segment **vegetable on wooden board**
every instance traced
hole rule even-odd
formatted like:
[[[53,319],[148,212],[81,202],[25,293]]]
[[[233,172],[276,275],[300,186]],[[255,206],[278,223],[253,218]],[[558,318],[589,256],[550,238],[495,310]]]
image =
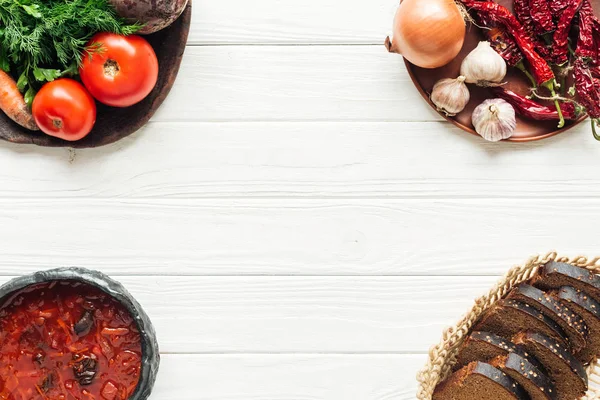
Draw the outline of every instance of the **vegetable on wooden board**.
[[[20,91],[25,93],[25,100],[30,106],[36,91],[44,84],[64,76],[76,75],[78,66],[86,53],[94,52],[94,48],[86,49],[85,46],[94,33],[107,31],[125,35],[133,34],[141,27],[136,24],[130,25],[118,16],[107,0],[8,0],[0,0],[0,69],[12,75],[17,80]]]
[[[157,57],[151,45],[142,36],[132,35],[127,37],[110,33],[99,33],[90,40],[88,47],[99,49],[84,59],[80,68],[80,74],[83,83],[92,96],[102,103],[114,107],[128,107],[142,101],[155,87],[158,77],[159,67]]]
[[[587,113],[592,121],[592,128],[594,136],[597,140],[600,140],[600,136],[597,132],[596,127],[599,123],[600,119],[600,83],[597,78],[594,78],[590,69],[586,62],[582,58],[577,58],[574,63],[575,86],[579,101],[586,109]]]
[[[172,24],[181,15],[188,3],[188,0],[109,0],[111,5],[115,8],[118,14],[122,17],[133,23],[139,23],[143,25],[138,34],[150,34],[166,28]]]
[[[491,46],[506,62],[509,67],[515,67],[525,74],[534,87],[538,85],[534,78],[528,70],[525,64],[525,60],[523,55],[512,36],[508,33],[505,27],[495,22],[485,14],[481,15],[477,15],[475,19],[477,25],[483,27],[483,32],[486,36]]]
[[[532,20],[533,20],[536,34],[541,36],[554,31],[555,27],[552,14],[547,0],[529,0],[530,11]]]
[[[472,116],[472,122],[475,128],[476,132],[486,140],[494,142],[510,138],[514,133],[516,126],[516,121],[515,110],[509,103],[502,99],[488,99],[474,109]]]
[[[579,11],[579,35],[575,52],[575,56],[581,58],[592,60],[594,64],[597,63],[598,51],[595,44],[594,35],[595,26],[594,21],[594,12],[589,0],[584,0]]]
[[[558,112],[554,106],[546,106],[526,97],[504,88],[499,87],[495,87],[490,89],[495,96],[504,100],[511,104],[520,115],[535,120],[559,120]],[[568,120],[573,120],[577,118],[576,107],[571,103],[562,103],[561,106],[564,118]]]
[[[525,32],[534,44],[536,51],[545,58],[547,58],[549,51],[547,45],[537,36],[535,24],[532,15],[530,0],[514,0],[513,5],[514,12],[517,19],[521,24]]]
[[[549,5],[551,12],[555,15],[560,15],[561,12],[567,7],[570,0],[551,0]]]
[[[600,124],[600,81],[596,75],[598,64],[598,51],[597,47],[599,43],[595,42],[594,32],[598,27],[598,21],[594,15],[592,7],[588,0],[570,0],[574,3],[570,5],[573,9],[577,3],[579,6],[579,32],[573,65],[573,72],[575,80],[575,89],[580,104],[586,109],[587,113],[591,120],[592,131],[596,139],[600,141],[600,136],[597,131],[596,127]]]
[[[481,15],[485,16],[502,24],[511,35],[530,64],[534,77],[539,85],[553,85],[555,77],[554,73],[546,61],[535,51],[535,46],[518,21],[506,8],[496,3],[488,1],[468,0],[462,0],[463,4],[473,10],[477,11]]]
[[[535,44],[534,43],[514,15],[506,8],[496,3],[488,1],[468,0],[462,0],[462,3],[471,10],[476,11],[480,17],[483,16],[503,25],[513,38],[528,62],[534,77],[538,85],[545,87],[549,90],[553,98],[555,98],[554,102],[560,117],[558,124],[558,128],[564,127],[565,122],[556,94],[556,84],[554,72],[546,60],[536,52]]]
[[[528,35],[528,36],[533,37],[535,28],[535,24],[531,14],[531,9],[530,0],[513,0],[513,6],[514,12],[517,19],[521,24],[524,30]]]
[[[561,13],[557,28],[554,34],[553,39],[552,53],[554,62],[558,65],[564,65],[568,62],[569,44],[568,39],[573,20],[577,14],[584,0],[569,0],[567,8]]]
[[[470,100],[470,93],[465,81],[465,76],[460,76],[455,79],[443,79],[439,81],[434,85],[430,98],[438,110],[448,116],[454,116],[463,111]]]
[[[16,82],[6,73],[0,70],[0,109],[12,120],[22,126],[30,130],[35,131],[39,130],[31,113],[25,101],[23,96],[19,90]]]
[[[33,102],[32,111],[36,122],[42,131],[49,135],[69,141],[80,140],[91,132],[96,120],[96,104],[91,96],[79,82],[66,78],[61,78],[43,86],[36,96]]]
[[[403,0],[398,9],[394,20],[393,37],[386,39],[386,46],[390,52],[399,53],[414,65],[424,68],[437,68],[447,64],[459,54],[465,40],[466,26],[461,9],[454,1],[444,0]]]
[[[465,57],[461,65],[460,75],[465,77],[467,83],[473,83],[484,87],[493,86],[502,82],[506,75],[507,71],[507,62],[492,48],[490,43],[486,41],[481,41],[476,48]]]
[[[511,67],[516,67],[519,63],[523,64],[523,55],[512,37],[507,33],[505,28],[497,24],[489,18],[476,18],[477,25],[481,26],[484,34],[485,34],[491,46],[506,62]]]

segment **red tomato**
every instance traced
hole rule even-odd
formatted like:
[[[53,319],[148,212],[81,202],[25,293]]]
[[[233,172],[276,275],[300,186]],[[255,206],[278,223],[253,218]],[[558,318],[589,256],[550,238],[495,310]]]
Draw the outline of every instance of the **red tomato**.
[[[32,106],[32,113],[37,124],[44,133],[70,141],[79,140],[88,135],[96,122],[96,105],[94,100],[81,84],[72,79],[62,78],[44,85],[35,97]]]
[[[156,84],[158,77],[158,60],[152,47],[145,39],[139,36],[123,36],[110,33],[99,33],[92,38],[87,46],[93,49],[90,55],[84,55],[83,61],[80,71],[82,81],[94,98],[107,105],[117,107],[128,107],[141,101],[150,93]]]

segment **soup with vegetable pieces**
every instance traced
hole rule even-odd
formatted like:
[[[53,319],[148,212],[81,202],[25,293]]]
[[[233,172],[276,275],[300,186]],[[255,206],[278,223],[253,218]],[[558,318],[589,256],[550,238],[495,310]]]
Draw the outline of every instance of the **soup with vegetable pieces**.
[[[126,400],[133,394],[139,381],[141,365],[141,344],[139,331],[133,318],[123,305],[96,287],[73,281],[56,281],[30,286],[5,298],[0,307],[0,400]]]

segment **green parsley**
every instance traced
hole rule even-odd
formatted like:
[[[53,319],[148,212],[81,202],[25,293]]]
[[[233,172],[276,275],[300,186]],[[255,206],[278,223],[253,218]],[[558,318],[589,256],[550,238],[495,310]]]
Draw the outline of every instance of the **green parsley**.
[[[134,34],[141,26],[128,24],[122,18],[118,17],[110,4],[105,0],[0,0],[0,69],[10,73],[17,79],[17,85],[24,94],[27,101],[30,105],[36,92],[44,83],[52,81],[60,77],[77,75],[79,66],[86,51],[96,51],[85,47],[90,38],[97,32],[109,32],[126,35]]]

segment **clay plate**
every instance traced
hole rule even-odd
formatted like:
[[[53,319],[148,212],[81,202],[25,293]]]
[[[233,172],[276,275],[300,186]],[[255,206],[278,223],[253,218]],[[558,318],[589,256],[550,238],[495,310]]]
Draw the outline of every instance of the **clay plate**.
[[[89,135],[80,141],[69,142],[46,135],[40,132],[32,132],[14,123],[4,113],[0,112],[0,139],[15,143],[30,144],[51,147],[68,147],[81,148],[98,147],[115,142],[135,132],[145,125],[163,102],[167,96],[174,83],[178,73],[185,49],[191,22],[192,6],[190,2],[179,19],[169,27],[152,35],[144,36],[153,47],[157,55],[159,63],[159,75],[157,84],[148,97],[141,102],[131,107],[125,108],[112,108],[97,103],[98,107],[97,121],[95,127]]]
[[[429,97],[434,84],[439,80],[445,78],[454,78],[459,76],[460,66],[463,60],[477,45],[479,41],[486,40],[481,30],[470,23],[467,27],[467,34],[463,48],[454,61],[443,67],[436,69],[426,69],[418,67],[405,60],[407,68],[413,82],[427,102],[435,109]],[[575,121],[566,121],[565,128],[557,129],[557,121],[535,121],[517,116],[517,127],[513,137],[507,140],[515,142],[526,142],[544,139],[566,131],[585,120],[585,116]],[[467,132],[477,135],[471,122],[471,116],[474,109],[486,99],[495,97],[487,89],[469,85],[469,89],[471,93],[471,99],[464,111],[454,117],[446,117],[443,113],[439,113],[446,119]],[[520,94],[527,94],[530,88],[530,84],[522,72],[514,68],[510,68],[505,80],[507,83],[506,88]],[[496,2],[512,10],[513,0],[497,0]],[[591,0],[597,15],[600,10],[600,0]]]

